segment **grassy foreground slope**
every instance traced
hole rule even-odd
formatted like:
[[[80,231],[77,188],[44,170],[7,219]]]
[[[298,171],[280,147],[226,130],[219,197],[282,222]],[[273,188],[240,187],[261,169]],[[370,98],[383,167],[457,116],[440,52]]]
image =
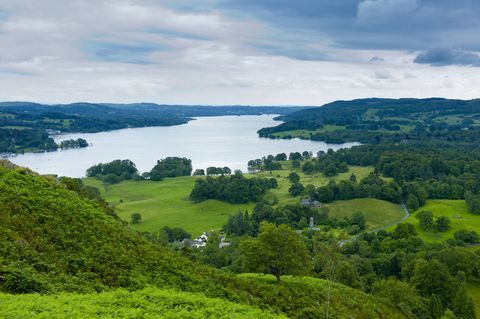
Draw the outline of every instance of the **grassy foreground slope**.
[[[450,238],[453,238],[453,234],[460,229],[479,232],[480,230],[480,216],[469,213],[467,206],[464,200],[428,200],[425,205],[421,207],[408,218],[404,221],[414,225],[418,233],[420,238],[427,242],[442,242]],[[427,232],[420,228],[418,221],[415,217],[415,214],[421,211],[431,211],[435,217],[444,216],[448,217],[451,222],[451,229],[445,232]]]
[[[196,237],[205,231],[221,228],[227,221],[228,216],[242,210],[252,210],[255,205],[254,203],[240,204],[232,204],[215,200],[209,200],[199,203],[194,203],[189,200],[189,195],[194,186],[195,180],[199,177],[179,177],[165,179],[159,182],[145,181],[124,181],[120,183],[106,186],[100,181],[94,178],[84,179],[85,184],[99,189],[103,197],[110,203],[116,207],[117,214],[125,221],[129,221],[132,213],[140,213],[142,217],[142,223],[131,226],[134,230],[145,231],[159,231],[163,226],[182,227]],[[275,196],[278,201],[278,205],[293,204],[299,203],[301,197],[291,197],[288,192],[291,183],[288,179],[288,175],[293,171],[299,174],[304,185],[324,186],[332,179],[337,181],[348,179],[353,172],[359,180],[365,177],[373,171],[372,167],[351,166],[349,172],[330,178],[325,177],[321,172],[309,175],[302,173],[300,169],[292,169],[290,161],[286,161],[282,163],[283,170],[268,172],[262,172],[254,175],[262,177],[276,177],[279,187],[268,192],[269,196]],[[377,224],[374,218],[371,224]],[[254,176],[248,173],[244,176]],[[351,216],[355,211],[350,211]]]
[[[117,290],[95,294],[82,294],[64,293],[56,295],[38,295],[34,294],[24,295],[14,295],[0,294],[0,316],[11,318],[69,318],[73,319],[96,318],[168,318],[199,319],[210,318],[214,319],[221,318],[237,319],[242,318],[255,318],[278,319],[287,317],[279,314],[275,314],[248,306],[237,304],[216,298],[208,298],[200,294],[194,294],[169,290],[163,290],[156,288],[147,288],[142,290],[131,292],[124,290]]]
[[[298,318],[321,317],[329,289],[324,281],[319,280],[307,286],[301,282],[284,281],[278,284],[253,278],[244,278],[196,263],[163,247],[153,245],[128,228],[114,215],[108,214],[98,202],[81,197],[55,180],[36,175],[25,169],[12,167],[8,162],[0,162],[0,292],[18,294],[31,293],[45,293],[56,294],[65,292],[88,293],[124,288],[134,291],[150,286],[179,290],[247,305]],[[396,308],[362,292],[340,285],[333,285],[332,292],[334,300],[331,311],[338,318],[404,318]],[[30,295],[16,297],[27,301]],[[114,303],[115,307],[121,308],[122,304]],[[45,303],[39,302],[37,307],[42,307]],[[48,312],[42,317],[50,318]]]

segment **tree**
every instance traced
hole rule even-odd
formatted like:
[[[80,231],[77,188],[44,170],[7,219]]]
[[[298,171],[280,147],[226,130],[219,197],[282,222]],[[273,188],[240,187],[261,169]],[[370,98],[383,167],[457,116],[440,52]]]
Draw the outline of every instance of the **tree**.
[[[167,157],[167,158],[159,160],[149,173],[151,180],[155,181],[159,181],[166,177],[190,176],[192,172],[192,164],[191,160],[186,158],[172,157]]]
[[[469,231],[461,229],[454,233],[454,237],[455,239],[464,243],[475,243],[479,241],[479,237],[477,233],[474,231]]]
[[[421,298],[417,295],[414,289],[408,283],[392,278],[384,279],[377,281],[373,284],[372,291],[373,294],[389,300],[393,304],[395,304],[408,318],[418,317],[413,314],[418,314],[422,312],[426,312],[424,308],[425,308]]]
[[[465,199],[470,212],[470,213],[475,214],[480,214],[480,196],[478,195],[473,195],[472,193],[468,192],[465,195]]]
[[[351,225],[356,225],[358,226],[360,230],[365,230],[366,226],[366,220],[364,215],[360,212],[355,212],[352,216],[350,220]]]
[[[297,173],[293,172],[291,172],[288,176],[289,181],[292,183],[298,183],[300,181],[300,177]]]
[[[305,189],[303,185],[304,184],[299,183],[295,183],[291,185],[288,191],[291,196],[295,197],[303,193],[304,189]]]
[[[291,166],[292,164],[292,168],[300,168],[301,166],[301,164],[299,160],[293,160]]]
[[[438,216],[435,222],[435,227],[438,232],[444,232],[448,231],[451,227],[451,222],[449,218],[445,216],[440,216],[439,218]]]
[[[307,174],[311,174],[314,173],[315,169],[315,166],[313,162],[309,161],[306,161],[302,167],[302,171]]]
[[[193,174],[195,176],[205,176],[205,170],[203,169],[196,169]]]
[[[329,186],[324,186],[317,188],[317,190],[314,198],[321,202],[326,203],[332,202],[334,199],[334,194],[332,190]]]
[[[264,164],[265,170],[271,171],[274,170],[281,170],[282,166],[280,165],[282,164],[278,162],[274,162],[272,159],[268,159],[268,158],[264,160]]]
[[[457,281],[450,275],[448,270],[445,265],[434,259],[428,261],[423,259],[417,259],[416,263],[415,263],[411,280],[412,284],[422,296],[429,297],[434,293],[441,301],[444,306],[450,303],[457,290],[458,286]]]
[[[218,173],[217,168],[215,167],[208,167],[206,171],[206,174],[209,175],[217,175]]]
[[[357,182],[357,178],[355,174],[353,173],[352,173],[349,178],[349,181],[355,183]]]
[[[211,232],[209,235],[208,240],[206,245],[203,249],[201,253],[201,260],[206,264],[219,268],[226,266],[228,262],[227,256],[224,252],[219,245],[221,241],[220,235],[216,232]]]
[[[279,282],[282,275],[297,275],[307,273],[310,265],[310,259],[308,255],[307,250],[297,233],[291,228],[285,225],[276,226],[265,222],[261,224],[259,236],[255,239],[247,239],[241,242],[240,248],[245,260],[247,271],[273,274]]]
[[[413,225],[409,223],[401,223],[396,226],[396,227],[392,235],[396,239],[407,238],[413,236],[417,236],[417,233],[415,229],[414,225]]]
[[[418,198],[414,195],[413,194],[409,194],[407,197],[406,203],[405,204],[410,210],[414,211],[418,209],[420,205],[419,206],[419,202]]]
[[[415,217],[419,222],[420,227],[427,231],[430,231],[435,229],[435,225],[434,220],[433,213],[429,211],[422,211],[417,213]]]
[[[287,159],[287,155],[284,153],[280,153],[275,156],[275,161],[286,161]]]
[[[223,170],[223,174],[228,175],[230,175],[232,172],[230,168],[228,167],[223,167],[222,172]]]
[[[289,154],[289,160],[302,160],[302,154],[298,152],[293,152]]]
[[[304,159],[308,159],[312,157],[313,155],[314,154],[310,151],[304,151],[303,153],[302,151],[302,156]]]
[[[131,213],[131,223],[133,224],[137,224],[141,223],[142,219],[142,218],[141,214],[137,213],[133,213],[132,215]]]

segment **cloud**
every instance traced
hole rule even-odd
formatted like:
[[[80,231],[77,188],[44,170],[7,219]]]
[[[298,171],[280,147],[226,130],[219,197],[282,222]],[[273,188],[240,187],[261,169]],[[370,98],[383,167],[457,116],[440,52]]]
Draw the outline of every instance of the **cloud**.
[[[149,54],[157,51],[168,50],[165,46],[155,43],[147,43],[143,42],[126,44],[107,42],[99,40],[87,40],[81,46],[82,50],[98,59],[111,62],[118,62],[140,64],[149,64],[153,63],[149,58]]]
[[[414,60],[415,63],[422,64],[427,64],[435,66],[462,65],[480,67],[480,56],[476,53],[471,52],[458,49],[446,48],[439,48],[435,49],[428,50],[417,55],[417,56]]]
[[[221,4],[226,8],[250,16],[254,16],[266,23],[280,30],[285,34],[308,34],[305,45],[311,42],[322,41],[330,43],[332,47],[348,49],[412,50],[424,50],[427,43],[433,43],[442,47],[458,47],[467,50],[480,50],[480,43],[477,38],[480,31],[480,1],[464,0],[364,0],[324,0],[320,1],[304,0],[293,1],[283,0],[222,0]]]
[[[386,61],[385,60],[385,59],[379,56],[375,56],[373,57],[368,61],[378,63]]]
[[[192,104],[280,104],[317,105],[334,100],[376,96],[399,97],[407,96],[424,97],[441,95],[446,97],[467,98],[480,96],[480,80],[475,68],[469,66],[478,64],[472,55],[479,51],[480,1],[466,0],[313,0],[195,0],[189,1],[157,0],[26,0],[0,1],[0,85],[2,89],[2,99],[60,103],[77,101],[124,102],[150,101],[159,103]],[[459,48],[450,60],[451,68],[435,68],[440,62],[427,59],[427,45],[432,43],[439,47]],[[429,64],[412,63],[416,58]],[[446,80],[457,85],[445,86]],[[417,58],[418,51],[426,55]]]

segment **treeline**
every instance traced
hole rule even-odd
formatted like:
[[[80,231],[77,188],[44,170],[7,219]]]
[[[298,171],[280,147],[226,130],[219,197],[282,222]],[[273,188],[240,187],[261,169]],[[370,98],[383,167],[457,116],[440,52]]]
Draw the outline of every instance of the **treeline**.
[[[349,218],[348,216],[341,219],[337,218],[331,218],[328,214],[328,208],[314,209],[297,205],[287,205],[275,207],[264,203],[259,203],[254,208],[251,214],[247,211],[244,212],[240,211],[230,216],[223,228],[227,235],[240,237],[243,236],[257,236],[262,222],[268,222],[277,225],[285,225],[298,230],[302,230],[310,227],[310,221],[313,221],[313,227],[324,226],[325,230],[333,228],[346,230],[349,234],[353,235],[357,234],[366,229],[366,221],[364,215],[359,211],[354,213]]]
[[[140,180],[149,179],[153,181],[160,181],[167,177],[191,176],[192,170],[192,164],[190,159],[177,157],[167,157],[167,158],[159,160],[155,166],[151,170],[140,175],[140,174],[134,163],[130,160],[115,160],[111,162],[97,164],[87,169],[86,173],[87,177],[94,177],[108,184],[118,183],[124,180]]]
[[[55,151],[58,147],[52,138],[49,137],[47,132],[43,130],[24,128],[26,129],[0,127],[0,153],[14,153],[25,152],[48,151]]]
[[[229,167],[209,167],[205,170],[206,169],[196,169],[193,174],[195,176],[203,176],[207,175],[211,176],[222,175],[229,175],[233,173]]]
[[[287,153],[280,153],[276,155],[271,155],[265,156],[261,158],[248,161],[248,169],[255,171],[266,171],[281,170],[282,168],[281,161],[292,160],[292,167],[300,167],[300,161],[304,160],[309,159],[313,156],[312,152],[308,151],[301,152],[291,152],[287,157]]]
[[[260,201],[268,189],[279,187],[276,178],[246,178],[240,172],[236,172],[234,175],[228,176],[223,175],[217,178],[215,178],[208,176],[204,179],[200,179],[196,180],[195,185],[190,195],[190,199],[195,202],[201,202],[210,199],[215,199],[232,203],[241,203],[256,202]]]
[[[86,173],[87,177],[94,177],[108,184],[118,183],[124,180],[145,180],[160,181],[166,178],[186,176],[192,176],[192,162],[189,158],[172,157],[168,157],[164,159],[158,160],[157,163],[150,171],[140,174],[134,163],[130,160],[117,160],[107,163],[99,163],[89,168]],[[196,169],[193,173],[194,176],[207,176],[229,175],[233,173],[229,167],[208,167],[206,170],[202,169]],[[239,171],[235,173],[242,173]]]

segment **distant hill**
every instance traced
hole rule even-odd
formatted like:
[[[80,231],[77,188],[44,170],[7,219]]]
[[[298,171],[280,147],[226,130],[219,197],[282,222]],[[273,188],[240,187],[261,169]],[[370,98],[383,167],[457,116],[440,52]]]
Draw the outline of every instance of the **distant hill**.
[[[53,132],[98,132],[133,127],[164,126],[178,125],[186,123],[194,117],[209,116],[277,114],[285,115],[302,108],[259,106],[194,106],[172,105],[159,105],[152,103],[118,104],[78,103],[50,105],[26,102],[1,102],[0,107],[0,153],[15,153],[37,151],[50,151],[55,150],[57,146],[49,135]]]
[[[172,289],[195,294],[196,296],[178,295],[178,303],[160,298],[156,307],[175,304],[178,310],[198,311],[186,301],[207,297],[221,299],[299,318],[311,318],[320,316],[328,289],[325,281],[316,279],[304,279],[286,280],[278,284],[272,281],[237,276],[196,263],[163,247],[152,244],[130,229],[98,198],[72,181],[63,183],[53,178],[40,176],[3,160],[0,164],[0,292],[19,294],[36,292],[54,294],[65,292],[88,293],[123,288],[138,290],[150,285],[163,289]],[[332,312],[339,318],[354,316],[358,318],[403,318],[395,307],[357,290],[338,284],[332,284]],[[71,296],[80,303],[67,305],[68,297],[62,295],[57,299],[26,296],[11,297],[0,294],[0,301],[12,302],[25,310],[24,315],[39,313],[42,309],[48,313],[48,307],[63,307],[79,312],[96,295],[83,296]],[[97,296],[98,300],[109,309],[130,307],[126,300],[135,300],[151,307],[156,293],[162,297],[166,292],[152,292],[153,297],[146,297],[140,293],[123,296],[118,302],[118,296],[124,293]],[[0,316],[17,315],[20,308],[9,314],[8,307],[1,307]],[[205,300],[208,306],[216,307],[222,304]],[[225,304],[229,309],[236,310],[231,304]]]
[[[425,132],[437,133],[469,130],[477,133],[480,123],[480,100],[459,100],[435,98],[425,99],[382,99],[374,98],[348,101],[337,101],[320,107],[297,111],[277,118],[285,122],[275,127],[260,129],[259,136],[275,138],[288,138],[297,137],[339,143],[349,141],[358,141],[366,143],[375,143],[385,139],[396,142],[406,139],[412,139],[412,135],[421,135]]]

